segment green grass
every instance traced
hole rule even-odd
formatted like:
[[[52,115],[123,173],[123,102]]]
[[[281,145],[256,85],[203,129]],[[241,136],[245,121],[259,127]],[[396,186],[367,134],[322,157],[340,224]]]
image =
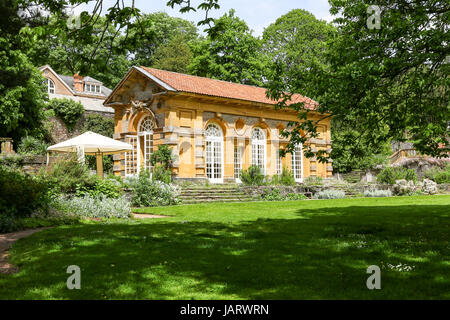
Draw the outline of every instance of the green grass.
[[[171,215],[171,218],[123,222],[93,223],[58,227],[40,232],[17,242],[12,249],[12,262],[20,267],[20,273],[13,275],[0,275],[0,299],[336,299],[450,299],[450,247],[449,242],[450,218],[450,196],[418,196],[412,197],[245,203],[191,205],[142,209],[141,212]],[[81,290],[67,290],[66,285],[66,267],[78,264],[81,268]],[[381,290],[367,290],[366,285],[366,268],[371,265],[381,266]],[[400,264],[412,267],[412,271],[401,271],[393,267]]]

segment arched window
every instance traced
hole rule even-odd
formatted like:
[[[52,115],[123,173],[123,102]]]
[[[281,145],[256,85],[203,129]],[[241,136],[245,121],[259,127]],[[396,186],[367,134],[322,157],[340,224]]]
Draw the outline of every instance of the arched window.
[[[55,89],[54,82],[50,79],[46,79],[46,82],[48,93],[54,94],[55,93]]]
[[[265,172],[266,166],[266,161],[265,157],[266,153],[266,136],[264,132],[261,128],[257,127],[253,129],[251,137],[252,143],[252,165],[258,166],[260,168]]]
[[[126,137],[126,142],[131,144],[133,147],[133,149],[125,153],[125,170],[126,176],[138,175],[141,168],[150,170],[151,168],[150,158],[153,150],[153,130],[156,126],[153,116],[147,116],[142,118],[138,125],[137,131],[137,135],[130,135]]]
[[[138,130],[139,139],[140,147],[143,157],[143,165],[140,166],[144,168],[150,170],[151,168],[150,158],[152,153],[153,141],[152,137],[153,135],[153,131],[155,124],[153,117],[147,116],[141,120]]]
[[[223,133],[221,129],[218,125],[214,124],[209,124],[205,131],[206,149],[206,170],[207,176],[210,181],[214,183],[223,183]]]

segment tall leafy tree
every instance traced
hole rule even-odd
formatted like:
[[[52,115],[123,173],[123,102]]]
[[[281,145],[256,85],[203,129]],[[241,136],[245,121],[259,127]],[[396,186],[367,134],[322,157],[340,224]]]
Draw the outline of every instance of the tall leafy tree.
[[[43,118],[43,109],[46,97],[43,81],[44,81],[39,72],[32,64],[22,49],[30,47],[30,38],[20,35],[20,31],[25,25],[26,21],[20,17],[19,9],[20,10],[18,2],[13,0],[0,0],[0,12],[2,12],[0,20],[0,137],[12,137],[17,143],[23,137],[30,134],[38,134]]]
[[[208,34],[207,39],[198,43],[193,46],[194,59],[188,68],[191,74],[228,81],[253,85],[263,85],[263,70],[265,66],[265,61],[263,57],[260,53],[261,41],[252,35],[252,32],[244,21],[235,16],[235,11],[231,10],[219,19],[214,20],[214,26]]]
[[[181,35],[176,35],[166,44],[159,47],[156,51],[154,55],[154,63],[152,67],[165,70],[170,71],[182,73],[188,73],[188,66],[192,61],[192,53],[185,36]]]
[[[314,63],[305,78],[285,83],[283,76],[276,77],[270,86],[270,93],[273,98],[282,98],[279,107],[285,107],[290,95],[285,91],[306,93],[320,103],[319,111],[323,113],[323,118],[335,116],[347,127],[353,126],[361,129],[359,138],[348,143],[366,142],[368,146],[375,147],[392,139],[401,141],[409,139],[418,151],[435,156],[446,156],[449,150],[448,133],[448,124],[450,120],[449,99],[449,72],[450,65],[446,62],[450,53],[448,44],[450,39],[449,26],[450,4],[446,1],[404,1],[382,0],[376,1],[330,0],[331,12],[341,17],[335,20],[340,32],[328,43],[325,55],[327,64]],[[307,120],[308,111],[300,104],[290,106],[299,112],[299,117],[303,122],[297,125],[291,136],[292,143],[305,142],[308,136],[316,136],[315,126],[317,121]],[[374,12],[369,7],[376,3],[381,11],[381,23],[379,29],[370,27]],[[280,65],[277,72],[282,75],[289,73],[289,69]],[[296,133],[301,129],[309,133],[306,138]],[[326,154],[319,152],[319,159],[325,160]]]
[[[155,55],[157,52],[159,57],[169,54],[168,53],[166,48],[166,52],[158,51],[160,47],[174,46],[176,44],[172,41],[175,37],[179,40],[182,39],[185,44],[198,39],[198,30],[194,23],[181,18],[173,17],[164,12],[155,12],[157,13],[145,14],[140,17],[140,21],[143,26],[143,31],[139,27],[134,29],[132,34],[137,34],[133,48],[131,52],[133,56],[133,64],[148,66],[152,66],[155,62]],[[184,46],[184,51],[186,51]]]

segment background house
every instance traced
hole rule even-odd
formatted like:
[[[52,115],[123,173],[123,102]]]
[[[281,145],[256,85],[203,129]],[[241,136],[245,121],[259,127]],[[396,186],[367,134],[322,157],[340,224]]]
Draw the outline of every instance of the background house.
[[[51,120],[54,126],[51,131],[53,141],[58,142],[66,140],[81,133],[83,125],[87,115],[92,114],[96,114],[106,118],[114,118],[114,109],[103,105],[105,98],[113,91],[104,86],[102,82],[89,76],[81,76],[77,74],[70,76],[57,74],[48,64],[39,68],[46,79],[47,90],[50,99],[61,98],[70,99],[79,102],[83,105],[85,112],[73,131],[69,131],[60,120],[56,118]]]

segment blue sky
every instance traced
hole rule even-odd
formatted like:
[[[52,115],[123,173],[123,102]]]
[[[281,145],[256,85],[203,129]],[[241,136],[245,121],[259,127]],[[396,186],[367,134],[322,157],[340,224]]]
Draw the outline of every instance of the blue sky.
[[[219,17],[232,8],[236,10],[236,15],[246,21],[249,26],[257,36],[261,35],[265,27],[274,22],[281,16],[289,12],[290,10],[299,8],[304,9],[312,13],[319,19],[330,21],[333,19],[329,12],[329,7],[328,0],[219,0],[221,8],[212,12],[211,17],[215,18]],[[173,16],[178,16],[196,23],[204,17],[204,12],[192,13],[180,13],[176,7],[172,9],[166,6],[167,0],[136,0],[136,7],[147,13],[159,11],[164,11]],[[193,0],[193,3],[198,3],[202,0]],[[107,0],[106,3],[112,3],[112,0]],[[75,11],[80,11],[80,7]]]

